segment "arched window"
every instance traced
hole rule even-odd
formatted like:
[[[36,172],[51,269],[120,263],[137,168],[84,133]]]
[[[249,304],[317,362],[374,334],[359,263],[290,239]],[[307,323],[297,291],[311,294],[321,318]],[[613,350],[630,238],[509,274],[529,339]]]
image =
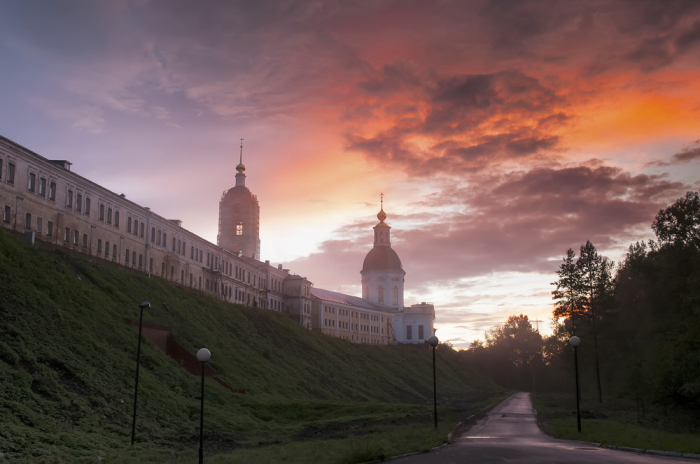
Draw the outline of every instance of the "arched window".
[[[378,288],[378,303],[384,303],[384,288],[381,284]]]
[[[394,286],[393,289],[393,303],[394,305],[398,305],[398,286]]]
[[[236,227],[236,235],[242,235],[243,227],[243,225],[241,221],[238,221]]]

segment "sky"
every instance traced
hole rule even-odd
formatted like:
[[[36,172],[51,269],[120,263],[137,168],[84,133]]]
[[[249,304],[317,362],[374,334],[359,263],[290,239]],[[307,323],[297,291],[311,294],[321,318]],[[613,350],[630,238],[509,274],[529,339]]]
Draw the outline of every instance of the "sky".
[[[555,273],[566,251],[590,240],[604,256],[619,262],[632,242],[654,238],[650,225],[658,211],[688,191],[700,189],[700,2],[630,0],[567,2],[538,0],[420,1],[130,1],[6,0],[0,3],[0,134],[50,159],[70,159],[74,171],[168,218],[183,220],[184,227],[216,243],[219,198],[232,186],[242,137],[248,186],[261,202],[261,257],[307,277],[318,287],[359,296],[362,260],[371,247],[381,192],[393,243],[406,271],[406,303],[434,302],[438,337],[461,349],[512,314],[527,314],[546,334],[550,324]]]

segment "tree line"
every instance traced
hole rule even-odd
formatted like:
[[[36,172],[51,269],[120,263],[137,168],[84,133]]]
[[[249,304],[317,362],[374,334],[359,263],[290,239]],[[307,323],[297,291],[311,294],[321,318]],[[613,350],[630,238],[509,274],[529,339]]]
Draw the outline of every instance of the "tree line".
[[[630,245],[624,259],[617,264],[600,255],[591,241],[581,245],[578,254],[572,249],[566,251],[553,283],[553,335],[543,337],[525,314],[510,316],[504,325],[490,329],[483,340],[475,340],[465,354],[471,366],[489,376],[497,383],[509,388],[536,390],[566,390],[572,381],[573,369],[568,339],[575,334],[583,340],[579,351],[584,391],[601,403],[607,394],[632,398],[642,408],[651,403],[667,407],[679,407],[700,412],[700,193],[691,191],[668,207],[660,210],[651,226],[657,240],[640,241]]]

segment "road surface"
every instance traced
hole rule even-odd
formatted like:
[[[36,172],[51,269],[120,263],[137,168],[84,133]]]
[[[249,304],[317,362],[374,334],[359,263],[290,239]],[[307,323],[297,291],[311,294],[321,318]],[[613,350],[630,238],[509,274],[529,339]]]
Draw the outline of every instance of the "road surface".
[[[495,463],[533,463],[537,464],[602,463],[667,464],[673,462],[684,462],[700,464],[698,460],[665,457],[610,450],[593,446],[583,442],[553,439],[541,432],[536,423],[536,416],[528,393],[518,393],[506,399],[492,410],[485,419],[481,420],[453,444],[431,452],[391,461],[396,464],[451,464],[474,463],[486,464]]]

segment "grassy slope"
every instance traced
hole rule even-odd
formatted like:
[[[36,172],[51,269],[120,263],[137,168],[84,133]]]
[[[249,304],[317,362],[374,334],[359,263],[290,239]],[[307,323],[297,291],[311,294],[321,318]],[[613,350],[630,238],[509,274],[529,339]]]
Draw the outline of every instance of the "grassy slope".
[[[231,305],[158,279],[127,271],[106,263],[25,244],[5,231],[0,231],[0,451],[13,456],[94,460],[98,452],[110,456],[127,445],[129,439],[137,336],[122,318],[138,318],[138,301],[149,300],[153,304],[143,320],[173,327],[173,337],[192,351],[206,345],[212,352],[211,364],[230,385],[248,390],[248,395],[234,394],[207,380],[205,402],[207,449],[220,451],[312,437],[321,431],[337,429],[356,421],[387,421],[406,416],[409,422],[430,412],[425,406],[432,393],[431,362],[428,349],[355,345],[303,329],[278,313],[235,305]],[[165,456],[165,449],[196,449],[199,414],[199,381],[147,342],[142,348],[137,442],[141,455]],[[485,398],[486,387],[460,368],[448,350],[438,354],[439,392],[446,396],[470,395]]]
[[[665,417],[658,412],[649,412],[645,418],[638,417],[634,404],[618,399],[608,400],[601,405],[595,400],[581,401],[582,432],[578,433],[576,423],[575,395],[550,394],[532,394],[533,405],[538,413],[538,421],[544,432],[556,438],[580,440],[604,444],[656,450],[692,453],[700,453],[700,437],[695,433],[690,432],[691,427],[686,418],[676,415]]]

